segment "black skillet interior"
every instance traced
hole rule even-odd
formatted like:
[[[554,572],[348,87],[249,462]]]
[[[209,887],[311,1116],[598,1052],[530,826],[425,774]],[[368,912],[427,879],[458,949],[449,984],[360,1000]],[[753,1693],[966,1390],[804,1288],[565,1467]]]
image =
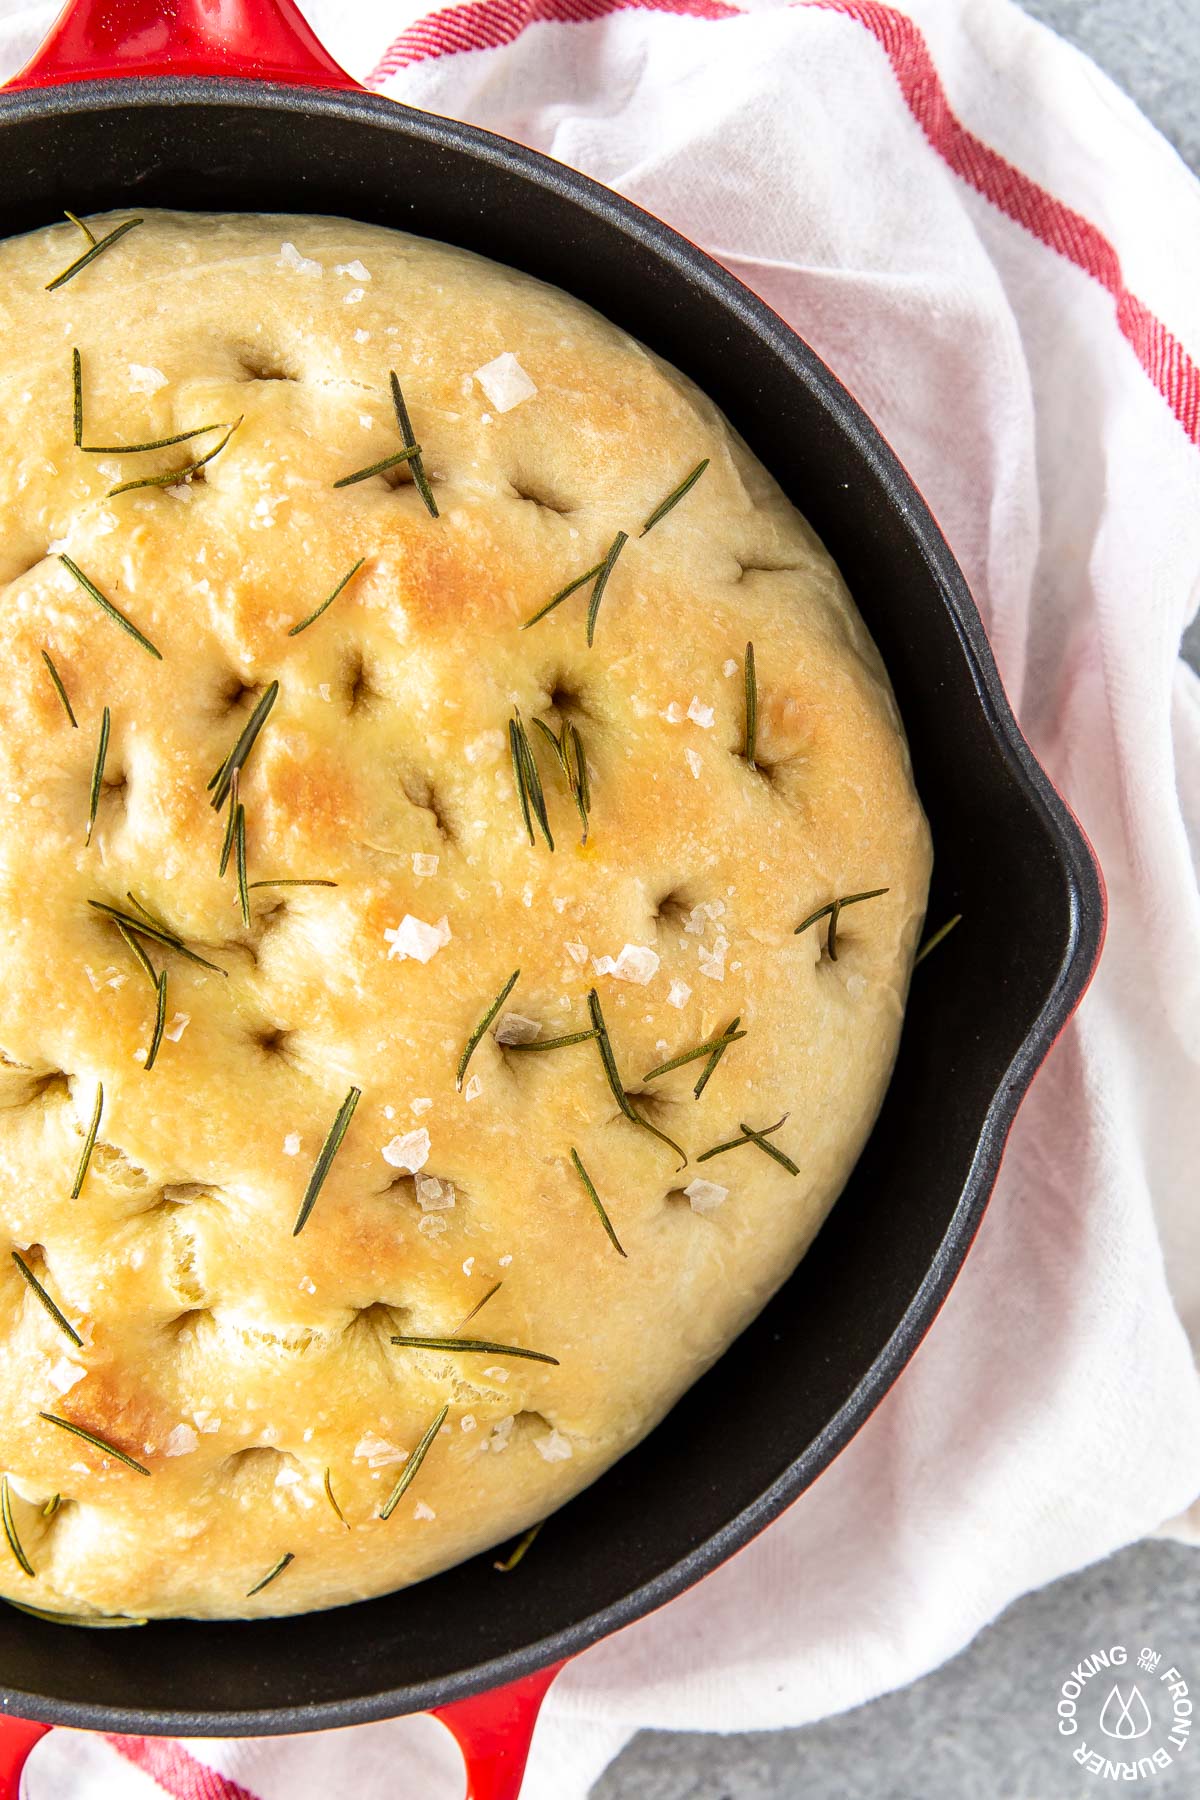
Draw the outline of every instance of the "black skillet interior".
[[[1019,1097],[1088,979],[1103,931],[1100,889],[1085,843],[1013,727],[972,602],[936,527],[889,451],[821,363],[739,284],[666,229],[581,177],[496,139],[377,99],[186,79],[91,84],[0,98],[0,235],[116,205],[350,214],[463,244],[575,292],[683,369],[716,400],[818,530],[839,562],[891,671],[938,854],[930,923],[961,910],[965,921],[916,977],[896,1075],[864,1158],[813,1250],[773,1303],[648,1440],[556,1518],[517,1577],[497,1577],[484,1557],[396,1596],[305,1618],[250,1624],[170,1623],[127,1632],[65,1631],[0,1607],[0,1706],[23,1715],[106,1729],[206,1733],[307,1729],[410,1711],[500,1682],[571,1651],[663,1602],[745,1542],[822,1470],[900,1371],[943,1298],[977,1227]]]

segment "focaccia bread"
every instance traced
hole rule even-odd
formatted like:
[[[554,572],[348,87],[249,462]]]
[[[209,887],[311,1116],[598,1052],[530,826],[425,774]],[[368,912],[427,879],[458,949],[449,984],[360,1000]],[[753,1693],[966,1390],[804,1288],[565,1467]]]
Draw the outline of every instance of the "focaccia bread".
[[[676,372],[573,298],[460,250],[340,219],[157,215],[90,222],[101,246],[59,286],[46,287],[89,246],[67,223],[1,245],[0,808],[0,1441],[4,1475],[0,1593],[53,1614],[241,1616],[329,1607],[423,1578],[544,1518],[643,1436],[789,1275],[848,1176],[886,1088],[925,902],[931,848],[881,662],[827,553],[714,407]]]

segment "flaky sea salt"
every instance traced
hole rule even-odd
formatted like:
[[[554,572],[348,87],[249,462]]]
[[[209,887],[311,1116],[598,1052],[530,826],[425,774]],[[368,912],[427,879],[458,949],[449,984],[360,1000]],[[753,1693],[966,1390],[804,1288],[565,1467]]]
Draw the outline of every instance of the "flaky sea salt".
[[[356,287],[347,291],[343,297],[344,303],[350,305],[356,304],[362,301],[365,296],[365,290],[360,287]]]
[[[291,272],[308,276],[321,276],[323,272],[322,266],[318,261],[303,256],[292,242],[286,241],[282,244],[276,267]]]
[[[547,1436],[534,1439],[536,1449],[547,1462],[568,1461],[573,1455],[573,1448],[568,1438],[555,1428]]]
[[[688,1002],[691,996],[692,990],[686,982],[676,979],[671,982],[667,998],[669,1004],[677,1008],[683,1008]]]
[[[484,731],[464,745],[463,753],[467,762],[472,765],[482,761],[493,762],[498,758],[505,748],[505,738],[498,728]]]
[[[474,371],[474,379],[478,382],[490,404],[500,413],[505,413],[535,395],[539,391],[514,354],[506,351]]]
[[[612,975],[615,979],[624,980],[639,985],[645,985],[651,981],[660,966],[660,958],[652,948],[626,943],[616,959],[606,955],[593,959],[593,967],[598,975]]]
[[[518,1045],[532,1043],[541,1035],[541,1023],[518,1013],[504,1013],[501,1018],[494,1033],[496,1042],[502,1045]]]
[[[169,1040],[176,1043],[180,1041],[184,1031],[191,1022],[190,1015],[182,1013],[176,1013],[169,1023],[164,1027],[164,1036]]]
[[[478,1075],[473,1074],[469,1079],[464,1090],[464,1100],[469,1103],[478,1098],[482,1091],[482,1084]]]
[[[184,1422],[175,1426],[166,1437],[163,1444],[163,1454],[167,1457],[174,1457],[192,1453],[198,1447],[198,1437],[196,1431]]]
[[[397,928],[384,930],[384,938],[390,945],[389,960],[410,958],[426,964],[450,940],[451,934],[448,922],[444,917],[432,926],[410,914],[406,914]]]
[[[64,1394],[85,1377],[86,1370],[64,1355],[51,1368],[48,1375],[49,1384],[58,1395]]]
[[[431,1521],[436,1519],[436,1512],[424,1500],[420,1500],[413,1506],[413,1518],[422,1521]]]
[[[360,344],[364,344],[370,341],[370,332],[362,328],[357,328],[353,334],[354,341]]]
[[[738,664],[735,659],[729,658],[723,663],[722,668],[723,675],[728,678],[736,674],[738,669]]]
[[[513,1258],[511,1253],[498,1258],[499,1266],[504,1267],[511,1265]]]
[[[440,1236],[448,1229],[447,1221],[439,1215],[431,1214],[422,1217],[418,1224],[418,1232],[427,1237]]]
[[[421,1127],[393,1137],[382,1149],[383,1158],[390,1166],[414,1174],[423,1168],[429,1157],[431,1145],[427,1128]]]
[[[335,265],[335,273],[339,275],[347,275],[357,282],[370,281],[373,277],[360,260],[356,259],[348,263]]]
[[[289,1156],[294,1156],[298,1154],[301,1146],[301,1138],[299,1133],[293,1132],[286,1135],[283,1144],[283,1153]]]
[[[416,1197],[424,1212],[435,1212],[455,1208],[455,1190],[452,1183],[442,1181],[435,1177],[418,1174],[415,1181]]]
[[[725,976],[725,954],[729,946],[728,939],[718,934],[710,950],[703,945],[697,947],[698,959],[701,973],[711,979],[723,981]]]
[[[571,960],[581,966],[586,963],[588,955],[588,948],[586,944],[576,941],[567,941],[563,946]]]
[[[128,368],[129,386],[131,392],[148,395],[152,395],[168,385],[166,374],[154,366],[131,363]]]
[[[694,749],[685,748],[684,755],[687,765],[693,777],[699,779],[703,767],[702,758]]]
[[[688,1184],[684,1191],[694,1212],[704,1215],[713,1214],[728,1197],[729,1189],[711,1181],[698,1177]]]
[[[419,878],[430,877],[437,874],[440,860],[439,855],[416,852],[411,855],[413,874]]]
[[[482,1450],[489,1450],[495,1454],[507,1449],[515,1423],[514,1416],[510,1415],[497,1421],[489,1435],[480,1446]]]
[[[459,1422],[461,1431],[466,1432],[474,1431],[477,1427],[477,1421],[474,1415],[467,1413],[462,1416]]]
[[[463,1261],[462,1268],[462,1273],[469,1278],[472,1273],[475,1261],[475,1256],[470,1256]]]
[[[697,696],[693,696],[687,710],[687,717],[694,723],[704,729],[711,729],[715,722],[715,713],[713,707],[702,703]]]
[[[314,1296],[317,1290],[315,1284],[310,1276],[304,1275],[298,1284],[299,1289],[310,1296]]]
[[[355,1460],[365,1460],[371,1469],[378,1469],[406,1461],[409,1453],[371,1431],[367,1431],[360,1439],[353,1453]]]
[[[410,1100],[409,1109],[413,1115],[419,1117],[431,1110],[433,1105],[432,1099],[428,1097],[417,1097]],[[385,1109],[387,1116],[395,1116],[392,1111]]]
[[[660,716],[669,723],[676,724],[682,723],[686,716],[684,710],[678,702],[671,701]]]

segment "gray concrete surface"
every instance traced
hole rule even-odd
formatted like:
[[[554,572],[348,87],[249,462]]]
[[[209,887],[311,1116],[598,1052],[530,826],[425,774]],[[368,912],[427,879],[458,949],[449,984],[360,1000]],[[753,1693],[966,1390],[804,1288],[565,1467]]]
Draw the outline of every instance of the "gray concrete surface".
[[[835,1719],[796,1731],[734,1735],[641,1733],[595,1785],[591,1800],[1091,1800],[1107,1791],[1147,1796],[1147,1800],[1193,1800],[1200,1795],[1200,1732],[1171,1768],[1144,1780],[1114,1784],[1074,1765],[1056,1730],[1055,1706],[1062,1681],[1085,1650],[1121,1641],[1155,1646],[1200,1687],[1200,1552],[1160,1541],[1141,1544],[1017,1603],[959,1657],[920,1682]],[[1200,172],[1200,0],[1025,0],[1026,10],[1084,49],[1134,98],[1194,169]],[[1200,619],[1184,638],[1183,654],[1200,671]]]

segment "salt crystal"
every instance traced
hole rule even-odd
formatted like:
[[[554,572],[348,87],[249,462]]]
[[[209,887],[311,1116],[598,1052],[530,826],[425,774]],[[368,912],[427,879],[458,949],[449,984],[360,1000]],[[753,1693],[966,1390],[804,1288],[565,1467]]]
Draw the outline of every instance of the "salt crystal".
[[[514,354],[506,351],[474,371],[474,379],[478,382],[490,404],[500,413],[505,413],[535,395],[539,391]]]
[[[482,1090],[482,1085],[478,1075],[471,1075],[464,1090],[464,1099],[468,1103],[478,1098]]]
[[[690,771],[694,778],[699,779],[703,767],[702,760],[699,754],[691,748],[685,748],[684,756]]]
[[[445,917],[433,925],[424,922],[410,914],[406,914],[397,928],[384,930],[384,938],[390,945],[389,960],[411,958],[425,964],[450,940],[450,929]]]
[[[472,765],[485,760],[490,762],[495,760],[505,748],[505,738],[499,730],[493,729],[482,733],[464,745],[463,753],[467,762]]]
[[[207,1410],[193,1411],[193,1418],[198,1429],[205,1434],[215,1433],[221,1426],[221,1419]]]
[[[400,1448],[372,1431],[367,1431],[360,1439],[353,1453],[355,1460],[365,1460],[371,1469],[377,1469],[405,1462],[408,1458],[408,1452]]]
[[[845,991],[851,999],[859,999],[866,990],[867,984],[865,978],[858,974],[850,974],[845,980]]]
[[[460,1428],[463,1432],[470,1432],[475,1430],[477,1426],[477,1421],[474,1416],[468,1413],[463,1415],[459,1422]]]
[[[715,722],[715,713],[713,707],[701,703],[697,696],[692,696],[687,712],[687,717],[693,722],[704,729],[711,729]]]
[[[496,1422],[484,1446],[494,1453],[498,1453],[507,1448],[515,1423],[514,1416],[510,1415]]]
[[[412,854],[412,866],[414,874],[419,878],[434,876],[438,870],[440,859],[438,855],[417,852]]]
[[[164,1029],[164,1036],[172,1042],[179,1042],[185,1029],[191,1021],[190,1015],[177,1012]]]
[[[292,242],[283,242],[277,262],[277,268],[308,276],[321,276],[323,272],[322,265],[316,260],[304,257]]]
[[[686,716],[682,707],[676,702],[672,701],[660,716],[672,724],[677,724],[682,722]]]
[[[736,674],[739,665],[735,659],[731,658],[725,661],[722,666],[722,672],[727,678]]]
[[[418,1174],[415,1183],[417,1199],[424,1212],[435,1212],[455,1208],[455,1191],[452,1183],[448,1182],[444,1183],[435,1177]]]
[[[360,287],[355,287],[345,293],[343,297],[344,303],[350,305],[359,303],[365,298],[365,290]]]
[[[538,1021],[516,1013],[504,1013],[501,1018],[494,1034],[496,1042],[502,1045],[519,1045],[534,1042],[540,1035],[542,1027]]]
[[[174,1457],[192,1453],[198,1447],[198,1437],[196,1431],[186,1424],[182,1423],[175,1426],[169,1433],[163,1443],[163,1454],[167,1457]]]
[[[316,1294],[316,1286],[311,1277],[306,1275],[301,1280],[298,1285],[301,1291],[308,1293],[311,1296]]]
[[[356,343],[364,344],[370,341],[370,332],[361,328],[359,328],[354,331],[353,338]]]
[[[361,429],[368,431],[373,429],[374,423],[372,415],[361,411],[358,415],[358,421]]]
[[[331,702],[332,698],[331,685],[327,683],[321,683],[318,687],[318,691],[323,701],[327,702]]]
[[[86,1370],[64,1356],[57,1361],[51,1368],[48,1375],[49,1384],[57,1394],[64,1394],[86,1377]]]
[[[713,1214],[727,1198],[729,1189],[711,1181],[698,1177],[688,1184],[684,1191],[694,1212],[703,1215]]]
[[[672,981],[667,997],[668,1003],[677,1008],[683,1008],[690,999],[692,990],[687,983],[677,979]]]
[[[581,942],[574,942],[568,941],[564,946],[567,953],[576,964],[581,965],[586,964],[588,953],[587,945]]]
[[[569,1460],[573,1455],[573,1448],[568,1438],[556,1429],[552,1429],[548,1436],[534,1439],[535,1446],[545,1461],[552,1462]]]
[[[383,1157],[390,1166],[415,1174],[427,1163],[431,1147],[429,1132],[424,1126],[394,1137],[382,1150]]]
[[[415,1504],[413,1511],[413,1517],[418,1520],[425,1521],[433,1521],[436,1517],[436,1513],[425,1501],[421,1500]]]
[[[420,1097],[410,1100],[410,1112],[415,1116],[421,1116],[432,1109],[433,1103],[432,1099],[427,1097]],[[394,1110],[385,1108],[389,1116],[394,1116]]]
[[[448,1228],[446,1220],[434,1214],[430,1214],[423,1217],[418,1224],[418,1231],[426,1237],[437,1236],[444,1234]]]
[[[499,1258],[499,1266],[506,1267],[512,1263],[513,1259],[512,1254],[508,1254]]]
[[[131,1249],[128,1256],[128,1265],[135,1270],[143,1267],[145,1260],[145,1248],[139,1245]]]
[[[294,1156],[298,1154],[301,1146],[301,1138],[299,1133],[293,1132],[286,1135],[283,1144],[283,1153],[289,1156]]]
[[[616,979],[628,981],[640,985],[645,985],[651,981],[660,966],[660,959],[657,953],[650,948],[626,943],[616,959],[606,955],[593,960],[593,967],[598,975],[610,974]]]
[[[510,1371],[499,1366],[484,1367],[482,1372],[484,1376],[501,1384],[507,1383]]]
[[[473,1270],[475,1260],[475,1256],[470,1256],[462,1263],[462,1273],[469,1278]]]
[[[359,259],[343,264],[335,265],[335,273],[341,275],[348,275],[357,282],[370,281],[372,276]]]
[[[389,1104],[384,1106],[383,1110],[383,1114],[386,1119],[391,1120],[395,1118],[395,1108]]]
[[[131,363],[128,368],[130,392],[152,395],[167,385],[167,378],[162,371],[153,366]]]
[[[701,973],[712,979],[723,981],[725,973],[724,963],[725,953],[729,946],[727,938],[722,935],[718,935],[710,952],[703,944],[697,947]]]

